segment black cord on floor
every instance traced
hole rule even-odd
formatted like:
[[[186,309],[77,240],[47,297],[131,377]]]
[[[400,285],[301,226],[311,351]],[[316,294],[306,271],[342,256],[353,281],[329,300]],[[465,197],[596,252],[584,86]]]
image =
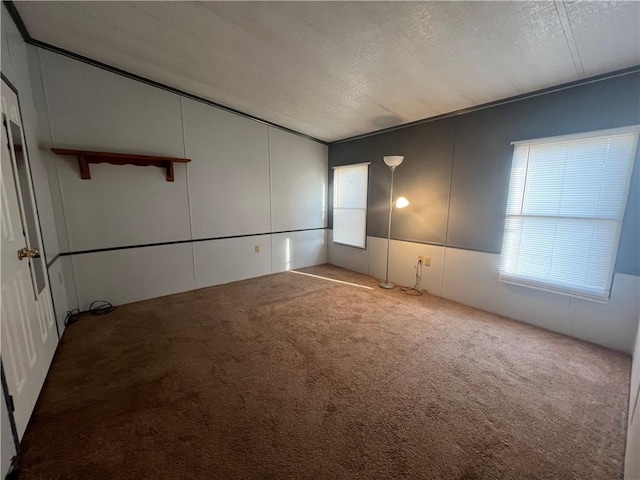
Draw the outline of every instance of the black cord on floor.
[[[65,327],[77,321],[83,314],[88,313],[95,315],[103,315],[112,312],[116,308],[110,302],[101,300],[96,301],[92,302],[88,310],[82,311],[75,309],[68,311],[64,321]]]
[[[411,288],[400,288],[401,292],[411,296],[420,296],[424,294],[420,289],[420,282],[422,278],[422,262],[423,261],[419,260],[415,267],[416,271],[415,279],[416,279],[414,286]]]

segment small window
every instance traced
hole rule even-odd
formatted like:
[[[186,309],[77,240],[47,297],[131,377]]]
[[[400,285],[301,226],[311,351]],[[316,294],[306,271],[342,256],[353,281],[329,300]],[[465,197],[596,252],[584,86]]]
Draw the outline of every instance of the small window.
[[[639,128],[632,127],[536,140],[514,142],[514,149],[499,278],[503,281],[598,301],[606,301],[609,297],[622,222],[637,145]]]
[[[366,244],[366,223],[368,192],[368,179],[369,163],[362,163],[353,165],[334,167],[334,175],[333,186],[334,190],[333,209],[333,242],[354,247],[365,248]]]

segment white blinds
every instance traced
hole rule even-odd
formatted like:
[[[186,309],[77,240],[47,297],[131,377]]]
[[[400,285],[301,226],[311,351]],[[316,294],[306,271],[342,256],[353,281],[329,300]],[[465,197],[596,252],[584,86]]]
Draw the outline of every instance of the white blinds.
[[[333,242],[356,247],[365,248],[366,242],[366,223],[368,188],[368,175],[369,163],[362,163],[334,168],[334,178],[333,187],[334,191],[333,212]]]
[[[638,127],[633,127],[515,143],[507,209],[499,278],[503,281],[601,301],[608,300],[627,194],[638,141]]]

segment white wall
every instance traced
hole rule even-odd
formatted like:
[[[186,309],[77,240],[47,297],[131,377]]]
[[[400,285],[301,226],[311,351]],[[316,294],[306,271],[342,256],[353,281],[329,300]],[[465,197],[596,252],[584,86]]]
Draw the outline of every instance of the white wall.
[[[278,129],[269,128],[269,149],[271,161],[271,190],[272,194],[271,211],[272,231],[281,231],[320,228],[325,227],[327,222],[326,208],[327,204],[327,183],[328,175],[327,164],[322,160],[327,151],[324,145],[309,141]]]
[[[49,278],[51,285],[53,305],[58,326],[58,332],[62,335],[65,329],[64,320],[69,309],[69,305],[76,305],[76,301],[69,301],[69,292],[75,296],[73,289],[67,289],[65,278],[73,279],[71,275],[65,273],[65,264],[70,272],[70,260],[63,257],[59,257],[56,261],[52,263],[48,270]]]
[[[281,233],[272,235],[272,272],[274,273],[302,268],[310,265],[315,265],[322,264],[327,262],[327,230],[310,230],[305,231]]]
[[[418,255],[431,256],[431,267],[423,267],[421,287],[432,294],[577,338],[628,353],[632,352],[640,314],[640,277],[615,273],[611,297],[607,305],[503,283],[498,281],[499,255],[452,248],[391,240],[389,280],[399,285],[413,286],[415,279],[415,267]],[[385,274],[386,256],[386,239],[367,237],[367,249],[365,250],[329,243],[329,263],[384,279]]]
[[[84,309],[95,299],[120,304],[326,262],[327,254],[326,234],[327,146],[245,117],[40,49],[39,53],[40,85],[45,123],[50,134],[47,146],[191,158],[191,163],[175,165],[175,182],[166,182],[163,170],[153,167],[91,165],[91,180],[81,180],[75,158],[47,154],[58,241],[67,255],[57,271],[69,287],[68,302]],[[109,251],[78,253],[99,248]],[[142,245],[146,247],[114,249]]]
[[[198,239],[270,232],[268,126],[187,98],[183,100],[184,130],[186,156],[193,160],[188,166],[190,204],[194,238]]]

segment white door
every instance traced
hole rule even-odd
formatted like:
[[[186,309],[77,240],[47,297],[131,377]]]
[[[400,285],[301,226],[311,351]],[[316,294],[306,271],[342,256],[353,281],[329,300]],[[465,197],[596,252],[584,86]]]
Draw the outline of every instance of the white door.
[[[19,439],[21,440],[36,402],[58,341],[44,258],[19,257],[18,252],[23,249],[23,254],[34,255],[42,243],[31,183],[26,150],[16,95],[2,81],[2,110],[0,183],[1,291],[0,303],[1,339],[1,351],[9,393],[12,397],[14,409],[13,415]]]

